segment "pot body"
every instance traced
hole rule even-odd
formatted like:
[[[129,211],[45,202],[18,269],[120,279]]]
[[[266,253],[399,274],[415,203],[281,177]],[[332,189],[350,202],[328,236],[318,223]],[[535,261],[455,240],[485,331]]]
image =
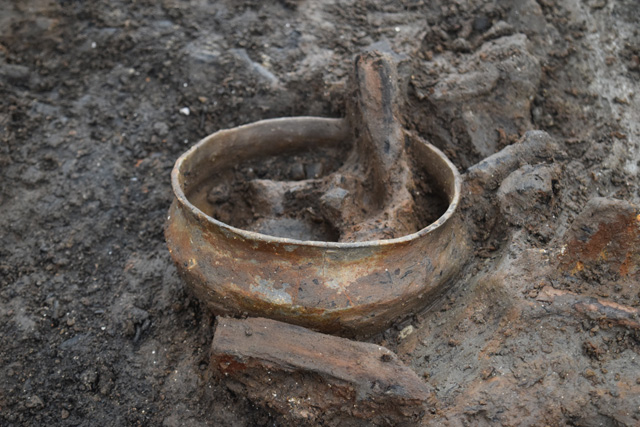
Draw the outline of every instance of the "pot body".
[[[382,331],[394,323],[430,305],[448,286],[470,254],[467,236],[457,211],[460,188],[460,178],[455,168],[438,149],[421,140],[414,143],[413,155],[419,156],[449,200],[449,209],[436,222],[415,233],[396,239],[349,243],[305,241],[268,236],[231,227],[205,214],[190,202],[186,195],[190,186],[197,186],[218,167],[258,155],[265,155],[302,144],[334,144],[349,136],[346,123],[339,119],[293,118],[269,120],[217,133],[201,141],[178,160],[172,174],[172,185],[176,196],[170,209],[165,234],[172,257],[191,292],[215,314],[235,316],[261,316],[300,325],[319,331],[347,336],[367,335]]]

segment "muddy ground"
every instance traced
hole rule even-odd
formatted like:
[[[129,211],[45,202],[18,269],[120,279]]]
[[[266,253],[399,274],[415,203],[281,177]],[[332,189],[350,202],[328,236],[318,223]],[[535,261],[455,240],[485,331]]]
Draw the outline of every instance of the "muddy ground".
[[[462,173],[507,146],[517,146],[527,130],[545,130],[558,145],[551,156],[522,155],[522,161],[501,174],[482,178],[482,171],[469,172],[464,206],[476,251],[447,296],[430,310],[370,340],[390,348],[434,389],[424,425],[637,425],[640,421],[640,369],[639,362],[640,252],[638,169],[640,162],[640,9],[636,0],[400,1],[149,1],[0,0],[0,425],[281,425],[282,417],[209,379],[208,359],[214,319],[186,294],[164,244],[163,227],[172,197],[168,175],[177,156],[210,132],[266,118],[298,115],[343,116],[349,90],[347,79],[357,52],[376,49],[394,55],[398,64],[406,126],[446,152]]]

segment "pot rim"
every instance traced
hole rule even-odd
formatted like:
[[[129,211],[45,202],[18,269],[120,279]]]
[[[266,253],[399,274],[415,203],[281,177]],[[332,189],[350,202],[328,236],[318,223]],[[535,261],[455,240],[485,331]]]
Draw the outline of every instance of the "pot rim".
[[[338,242],[303,240],[272,236],[231,226],[208,215],[191,203],[181,187],[179,179],[183,163],[211,139],[222,132],[247,130],[255,127],[286,122],[297,122],[301,124],[308,122],[324,122],[331,123],[346,122],[346,119],[308,116],[297,116],[262,120],[228,129],[220,130],[203,138],[178,158],[172,170],[171,177],[171,183],[175,198],[182,207],[187,209],[200,218],[225,231],[243,239],[278,245],[292,245],[321,248],[336,249],[366,248],[397,245],[407,243],[427,235],[444,225],[453,215],[460,201],[462,180],[456,167],[441,150],[419,137],[420,143],[427,145],[445,164],[453,174],[454,180],[454,191],[446,211],[438,219],[427,226],[413,233],[390,239],[383,239],[352,242]]]

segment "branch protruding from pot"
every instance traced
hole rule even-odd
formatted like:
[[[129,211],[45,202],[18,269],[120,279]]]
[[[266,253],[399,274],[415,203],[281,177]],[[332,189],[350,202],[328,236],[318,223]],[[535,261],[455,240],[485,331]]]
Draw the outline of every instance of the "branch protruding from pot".
[[[355,218],[344,218],[342,241],[359,241],[399,237],[416,231],[415,203],[410,191],[415,185],[405,149],[405,136],[399,119],[398,96],[398,78],[395,64],[389,56],[375,51],[359,55],[356,59],[352,79],[355,90],[348,117],[354,133],[357,162],[364,171],[363,187],[366,192],[359,195],[360,200],[352,200],[362,205],[366,211],[365,217],[357,218],[357,223],[347,224]]]

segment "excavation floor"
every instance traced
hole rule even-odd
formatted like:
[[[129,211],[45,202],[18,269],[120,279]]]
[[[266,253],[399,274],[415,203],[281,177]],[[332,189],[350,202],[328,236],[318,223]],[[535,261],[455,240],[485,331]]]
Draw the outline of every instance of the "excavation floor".
[[[221,425],[230,426],[283,425],[281,417],[210,380],[207,366],[214,319],[186,294],[164,243],[163,227],[172,197],[169,175],[175,160],[191,145],[214,131],[268,118],[299,115],[341,117],[345,112],[347,81],[355,54],[370,48],[390,52],[398,60],[405,126],[442,149],[462,171],[515,142],[528,130],[540,129],[555,137],[560,150],[554,161],[519,167],[504,183],[488,181],[469,190],[486,198],[466,200],[462,207],[473,230],[475,257],[441,304],[370,340],[388,347],[435,389],[431,410],[421,422],[426,425],[637,425],[640,421],[640,345],[633,317],[639,307],[638,238],[635,208],[614,199],[638,204],[640,141],[640,10],[636,0],[364,1],[134,1],[0,0],[0,335],[0,425]]]

